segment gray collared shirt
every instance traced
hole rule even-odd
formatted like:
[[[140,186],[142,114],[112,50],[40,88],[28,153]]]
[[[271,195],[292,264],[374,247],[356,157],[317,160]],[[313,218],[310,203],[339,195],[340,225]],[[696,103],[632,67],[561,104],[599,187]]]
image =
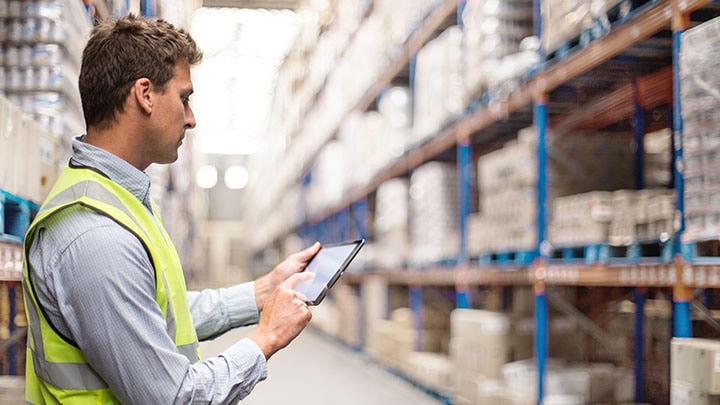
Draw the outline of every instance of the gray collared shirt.
[[[173,340],[166,332],[165,319],[155,299],[155,279],[153,267],[140,241],[111,219],[85,207],[77,205],[51,216],[32,243],[29,254],[32,281],[40,303],[50,323],[63,335],[80,347],[86,359],[124,404],[151,404],[228,403],[244,398],[267,374],[266,360],[258,346],[251,339],[243,338],[219,355],[194,364],[176,350]],[[257,323],[259,318],[252,281],[228,288],[188,292],[188,303],[199,340],[211,339],[233,328]],[[73,140],[72,164],[93,168],[127,189],[150,210],[150,177],[123,160],[101,149],[83,142],[84,136]]]

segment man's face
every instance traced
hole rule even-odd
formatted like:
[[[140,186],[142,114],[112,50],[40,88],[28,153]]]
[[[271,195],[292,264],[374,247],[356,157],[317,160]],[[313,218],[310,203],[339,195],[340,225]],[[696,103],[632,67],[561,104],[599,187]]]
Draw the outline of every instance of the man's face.
[[[156,88],[154,92],[152,118],[146,144],[146,157],[150,163],[168,164],[176,161],[178,157],[178,149],[182,144],[186,130],[194,128],[196,124],[194,115],[189,103],[189,98],[193,91],[193,87],[190,75],[190,68],[188,64],[181,63],[175,66],[175,75],[168,83],[164,92],[160,92]]]

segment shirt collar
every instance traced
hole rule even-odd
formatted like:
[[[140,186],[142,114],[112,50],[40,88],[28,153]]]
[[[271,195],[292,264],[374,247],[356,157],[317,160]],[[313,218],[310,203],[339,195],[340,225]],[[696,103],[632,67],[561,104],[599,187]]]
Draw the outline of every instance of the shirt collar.
[[[89,144],[85,143],[85,135],[81,135],[74,139],[72,143],[73,153],[71,159],[71,164],[92,168],[102,173],[112,181],[126,189],[147,207],[151,209],[149,194],[150,186],[150,179],[148,175],[117,156],[105,150]]]

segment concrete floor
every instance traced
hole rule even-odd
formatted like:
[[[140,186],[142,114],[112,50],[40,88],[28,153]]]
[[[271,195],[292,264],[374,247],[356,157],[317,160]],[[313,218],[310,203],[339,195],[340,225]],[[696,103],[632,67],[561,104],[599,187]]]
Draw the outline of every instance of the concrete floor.
[[[258,384],[250,395],[241,404],[268,405],[298,403],[317,405],[436,405],[442,402],[417,388],[367,358],[364,354],[355,352],[314,329],[310,326],[294,341],[287,347],[273,356],[268,363],[268,379]],[[251,329],[243,328],[231,332],[211,342],[201,342],[201,349],[204,357],[215,355],[238,339],[246,335]]]
[[[242,404],[282,405],[294,403],[317,405],[438,405],[441,401],[427,394],[403,379],[389,372],[363,354],[355,352],[311,327],[309,327],[289,346],[272,357],[268,364],[268,379],[257,385],[251,394]],[[0,405],[24,404],[24,377],[0,377]],[[204,357],[214,356],[247,334],[252,328],[243,328],[230,332],[213,341],[201,343],[201,349]]]

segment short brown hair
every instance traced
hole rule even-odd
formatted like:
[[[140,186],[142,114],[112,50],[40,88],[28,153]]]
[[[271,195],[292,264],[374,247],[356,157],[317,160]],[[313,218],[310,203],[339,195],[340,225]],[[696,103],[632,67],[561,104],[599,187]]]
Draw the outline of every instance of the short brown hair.
[[[106,130],[112,123],[116,114],[123,111],[123,106],[133,84],[137,79],[147,78],[162,91],[175,74],[175,68],[178,63],[186,63],[191,66],[199,63],[202,59],[202,53],[189,33],[161,19],[153,19],[132,14],[118,19],[110,19],[102,22],[94,28],[83,52],[79,83],[83,112],[87,127],[94,126]]]

